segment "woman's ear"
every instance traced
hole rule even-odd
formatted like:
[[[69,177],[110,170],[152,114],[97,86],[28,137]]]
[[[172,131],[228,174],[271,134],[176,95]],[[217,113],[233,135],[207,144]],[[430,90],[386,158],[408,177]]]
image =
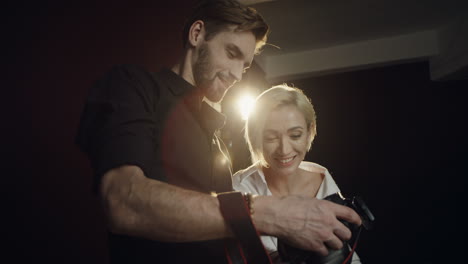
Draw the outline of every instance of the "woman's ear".
[[[309,146],[308,147],[309,151],[316,135],[316,126],[313,124],[312,123],[309,127],[308,134],[308,142],[310,142]]]
[[[204,40],[204,36],[205,32],[204,27],[204,22],[200,20],[196,20],[191,26],[189,31],[188,42],[190,46],[194,47],[198,45]]]
[[[316,125],[314,124],[310,124],[309,132],[310,131],[311,131],[312,136],[312,138],[313,136],[312,141],[314,137],[315,139],[315,137],[317,133],[316,129]]]

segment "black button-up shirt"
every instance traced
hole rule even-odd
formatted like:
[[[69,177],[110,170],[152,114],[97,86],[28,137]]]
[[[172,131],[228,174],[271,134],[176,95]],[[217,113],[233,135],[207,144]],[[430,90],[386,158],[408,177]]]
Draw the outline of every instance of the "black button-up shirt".
[[[166,182],[189,189],[207,193],[212,191],[221,192],[232,190],[231,173],[231,166],[227,150],[215,133],[224,123],[224,116],[205,103],[201,102],[197,89],[175,73],[166,69],[156,73],[150,73],[133,66],[126,65],[114,68],[92,88],[88,96],[78,132],[77,142],[89,157],[94,170],[97,187],[103,174],[109,170],[124,165],[135,165],[140,167],[147,177]],[[197,263],[201,260],[205,263],[225,263],[222,240],[191,243],[165,243],[110,234],[111,259],[113,263],[181,263]]]

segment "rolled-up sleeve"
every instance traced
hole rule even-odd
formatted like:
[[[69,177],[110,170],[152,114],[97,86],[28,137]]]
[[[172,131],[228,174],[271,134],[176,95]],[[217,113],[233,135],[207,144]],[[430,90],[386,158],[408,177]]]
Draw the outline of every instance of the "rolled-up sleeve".
[[[93,86],[87,99],[80,122],[76,142],[88,156],[95,173],[96,180],[94,185],[98,185],[103,174],[109,170],[124,165],[135,165],[140,167],[147,176],[154,178],[163,177],[157,173],[155,169],[157,156],[158,143],[155,138],[158,128],[158,124],[154,114],[154,106],[158,96],[158,87],[154,81],[148,73],[134,66],[124,65],[115,67],[102,79]]]

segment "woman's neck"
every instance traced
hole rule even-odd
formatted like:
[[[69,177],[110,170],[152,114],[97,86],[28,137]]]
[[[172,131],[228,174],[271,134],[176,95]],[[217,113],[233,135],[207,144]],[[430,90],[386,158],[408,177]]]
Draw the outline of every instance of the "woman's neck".
[[[270,168],[263,168],[264,176],[265,174],[265,179],[271,192],[276,196],[282,196],[291,195],[296,187],[297,182],[299,177],[299,168],[293,173],[287,175],[276,172]]]
[[[322,174],[307,171],[297,168],[296,171],[290,174],[286,175],[275,172],[270,168],[263,168],[263,172],[265,176],[265,179],[272,194],[279,197],[290,195],[300,195],[312,197],[315,197],[323,179]]]

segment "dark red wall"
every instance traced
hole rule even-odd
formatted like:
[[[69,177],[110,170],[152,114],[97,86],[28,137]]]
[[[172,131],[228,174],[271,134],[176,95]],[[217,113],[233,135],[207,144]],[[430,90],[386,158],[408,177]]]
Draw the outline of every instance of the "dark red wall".
[[[6,83],[2,88],[3,109],[2,130],[5,169],[3,174],[4,204],[2,219],[8,253],[19,263],[27,260],[44,261],[51,263],[107,263],[105,226],[96,197],[91,192],[92,174],[86,159],[73,142],[86,93],[94,81],[113,65],[121,63],[138,63],[152,70],[173,64],[181,53],[180,32],[189,1],[148,1],[123,4],[114,1],[100,4],[80,2],[71,6],[60,2],[39,3],[5,8],[7,21],[4,41]],[[363,195],[378,219],[376,230],[364,234],[358,250],[366,263],[430,263],[448,256],[449,261],[461,256],[452,254],[463,249],[453,239],[466,233],[462,227],[463,191],[466,185],[464,164],[467,160],[465,91],[467,82],[430,82],[427,63],[414,63],[403,65],[294,81],[294,85],[304,89],[312,98],[318,113],[318,135],[308,158],[328,167],[345,193]]]
[[[7,224],[2,229],[6,230],[8,249],[17,264],[27,260],[45,261],[49,263],[107,263],[106,233],[98,201],[91,191],[92,174],[87,160],[74,143],[74,139],[84,101],[88,91],[94,81],[116,64],[125,63],[136,63],[153,70],[172,65],[181,53],[181,31],[185,17],[194,1],[122,1],[81,1],[71,4],[66,1],[31,3],[19,3],[4,9],[7,18],[5,40],[8,48],[3,49],[7,56],[6,71],[7,85],[3,85],[4,116],[2,134],[6,144],[5,152],[7,173],[4,172],[7,210],[2,213]]]
[[[357,194],[362,196],[377,217],[375,229],[370,232],[364,232],[358,248],[365,263],[457,263],[462,256],[455,253],[463,250],[463,244],[446,242],[461,240],[464,213],[460,206],[466,202],[464,191],[467,183],[465,164],[468,159],[466,115],[468,107],[465,101],[468,80],[458,81],[434,82],[430,80],[429,66],[426,61],[294,81],[295,85],[304,89],[312,99],[317,112],[317,125],[318,135],[307,158],[328,167],[342,191],[349,196]]]

